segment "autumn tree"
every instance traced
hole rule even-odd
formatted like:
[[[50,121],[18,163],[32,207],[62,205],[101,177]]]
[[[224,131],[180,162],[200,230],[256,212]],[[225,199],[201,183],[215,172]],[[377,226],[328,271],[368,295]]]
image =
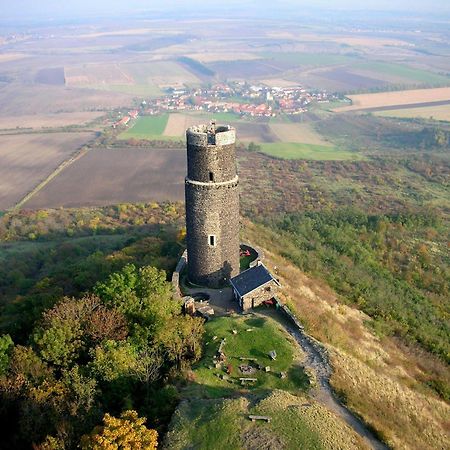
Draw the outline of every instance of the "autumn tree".
[[[158,434],[156,430],[148,429],[144,424],[147,419],[138,417],[138,412],[129,410],[122,413],[119,418],[114,417],[107,413],[103,419],[103,425],[95,428],[90,435],[83,436],[81,443],[82,450],[117,450],[121,449],[134,450],[155,450],[157,447],[157,442]]]

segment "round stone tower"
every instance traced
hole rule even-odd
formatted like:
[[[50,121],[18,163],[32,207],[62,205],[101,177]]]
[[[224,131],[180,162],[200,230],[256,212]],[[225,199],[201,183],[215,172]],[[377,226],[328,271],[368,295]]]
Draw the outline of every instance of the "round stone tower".
[[[185,183],[187,241],[188,278],[191,282],[199,285],[216,288],[226,285],[231,277],[239,274],[239,199],[235,147],[235,129],[229,126],[217,126],[213,122],[209,125],[201,125],[192,127],[187,130],[187,160],[188,171]]]

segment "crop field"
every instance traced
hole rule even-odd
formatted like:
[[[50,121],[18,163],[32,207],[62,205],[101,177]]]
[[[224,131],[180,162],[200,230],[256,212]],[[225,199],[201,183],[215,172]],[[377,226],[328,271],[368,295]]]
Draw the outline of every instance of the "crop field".
[[[66,81],[68,86],[87,87],[94,89],[114,91],[139,96],[159,96],[162,92],[160,87],[189,84],[195,84],[199,83],[199,79],[180,64],[175,61],[156,61],[150,62],[93,64],[66,67]]]
[[[376,93],[370,94],[350,95],[349,97],[354,104],[335,109],[336,112],[342,112],[378,108],[387,108],[402,105],[413,105],[421,103],[426,103],[446,101],[450,101],[450,87],[442,87],[444,88],[423,89],[400,91]]]
[[[376,77],[379,75],[375,72],[368,74],[361,74],[355,73],[351,68],[340,67],[325,71],[315,72],[315,77],[324,79],[323,84],[332,83],[334,89],[341,91],[367,89],[384,86],[388,84],[385,80]]]
[[[168,122],[169,116],[167,113],[162,115],[146,116],[140,116],[129,129],[120,134],[119,139],[128,139],[132,138],[139,139],[150,139],[154,137],[162,136],[166,128]]]
[[[0,56],[0,63],[4,63],[18,60],[23,59],[30,56],[24,53],[1,53]]]
[[[436,106],[428,106],[413,108],[407,108],[386,110],[375,112],[375,115],[380,116],[386,117],[409,118],[415,118],[432,119],[442,121],[450,121],[450,102],[449,104]]]
[[[311,124],[307,123],[302,124],[292,123],[271,123],[270,127],[274,134],[278,137],[279,141],[284,142],[299,143],[326,146],[333,146],[330,142],[326,140],[315,130]]]
[[[64,127],[74,125],[84,125],[93,121],[102,115],[102,112],[81,112],[69,113],[47,114],[25,115],[13,116],[15,115],[0,116],[0,130],[4,130],[20,128],[30,128],[34,129],[45,128],[53,128]]]
[[[361,155],[353,152],[341,150],[331,146],[297,143],[278,142],[276,143],[260,143],[262,152],[270,156],[283,159],[289,159],[293,160],[298,159],[325,161],[334,161],[355,160],[364,159]]]
[[[92,137],[91,133],[53,133],[47,134],[5,135],[1,137],[0,152],[0,209],[6,209],[12,207],[38,184],[49,176],[58,166]]]
[[[36,74],[34,82],[38,83],[52,85],[61,85],[61,86],[65,85],[64,68],[60,67],[58,68],[50,68],[42,69]]]
[[[383,75],[387,76],[386,80],[394,82],[409,82],[417,84],[422,83],[434,85],[439,84],[450,84],[450,78],[445,76],[434,73],[426,70],[414,68],[409,66],[391,63],[381,62],[365,62],[356,64],[353,68],[356,71],[362,71],[367,74],[374,74],[377,78]]]
[[[277,65],[268,60],[243,60],[241,61],[222,61],[208,64],[208,67],[221,77],[225,78],[238,79],[242,80],[247,79],[255,79],[264,77],[268,77],[282,73],[285,70],[293,66],[286,63],[277,62]]]
[[[12,83],[0,90],[0,116],[10,115],[55,114],[63,112],[74,112],[94,110],[96,111],[109,109],[131,104],[132,96],[121,93],[116,93],[112,96],[110,92],[79,89],[68,89],[63,86],[36,85],[20,85]]]
[[[112,150],[100,149],[91,151],[63,171],[27,202],[23,208],[29,209],[59,207],[100,206],[125,202],[140,202],[174,200],[184,200],[184,179],[186,172],[186,160],[185,151],[172,149],[116,149]]]
[[[320,54],[295,52],[269,52],[263,53],[264,57],[272,61],[288,63],[292,65],[314,67],[319,67],[343,64],[353,62],[356,58],[344,55],[336,54],[318,53]]]
[[[378,111],[374,113],[376,116],[387,117],[397,117],[403,119],[415,119],[413,118],[428,119],[439,120],[441,121],[450,122],[450,103],[446,105],[432,106],[425,106],[417,108],[409,108],[389,109],[381,111]]]

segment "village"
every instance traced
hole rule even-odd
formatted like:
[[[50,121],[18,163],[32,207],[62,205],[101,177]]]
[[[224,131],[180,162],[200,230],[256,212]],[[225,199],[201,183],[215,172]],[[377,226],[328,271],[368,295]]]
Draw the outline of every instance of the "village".
[[[293,115],[299,115],[307,112],[312,103],[328,103],[337,99],[337,95],[322,91],[309,91],[302,86],[280,87],[271,87],[261,84],[252,84],[245,82],[228,82],[216,84],[208,87],[201,87],[189,88],[184,86],[166,87],[164,96],[154,99],[143,100],[140,106],[140,110],[133,110],[116,122],[112,127],[126,126],[130,120],[136,118],[138,114],[147,115],[155,115],[167,112],[181,112],[192,111],[212,113],[226,113],[230,112],[245,117],[275,117],[280,114]]]

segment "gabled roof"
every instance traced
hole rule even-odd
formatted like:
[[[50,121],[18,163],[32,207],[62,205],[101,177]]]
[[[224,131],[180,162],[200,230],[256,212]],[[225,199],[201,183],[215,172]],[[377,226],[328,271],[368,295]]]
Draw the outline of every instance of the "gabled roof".
[[[230,280],[231,283],[238,295],[241,297],[257,289],[271,281],[275,281],[279,285],[278,281],[274,278],[267,268],[261,262],[255,266],[244,271]]]

